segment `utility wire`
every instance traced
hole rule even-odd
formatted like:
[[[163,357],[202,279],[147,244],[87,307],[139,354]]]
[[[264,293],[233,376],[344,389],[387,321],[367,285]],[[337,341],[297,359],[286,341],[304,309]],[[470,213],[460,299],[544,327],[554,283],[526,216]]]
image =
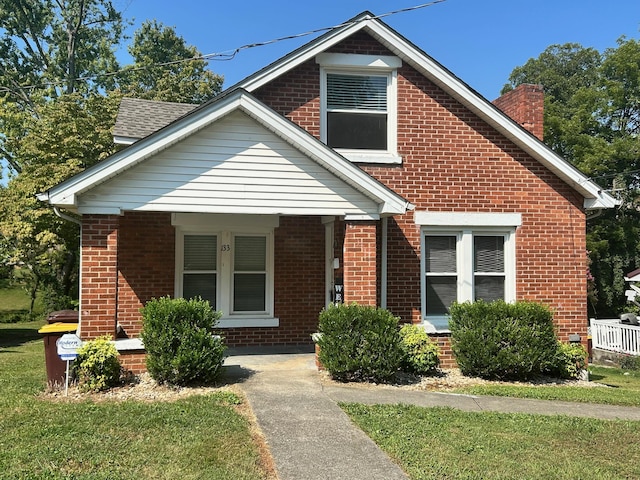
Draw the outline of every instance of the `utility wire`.
[[[145,70],[152,68],[169,66],[186,62],[197,61],[201,60],[208,61],[228,61],[232,60],[241,52],[245,50],[266,46],[284,41],[296,39],[316,34],[330,31],[359,23],[361,21],[347,22],[333,26],[320,28],[301,33],[276,38],[266,41],[246,44],[236,48],[220,52],[207,54],[189,58],[166,62],[157,63],[138,67],[126,67],[116,71],[77,77],[75,81],[86,81],[99,78],[114,77],[127,73]],[[403,8],[367,18],[379,19],[398,14],[430,7],[437,4],[445,2],[447,0],[435,0],[430,2],[411,7]],[[21,86],[20,89],[25,90],[30,90],[63,85],[67,80],[56,80],[54,81],[46,82],[36,85]],[[8,87],[0,86],[0,92],[13,92],[14,90]]]

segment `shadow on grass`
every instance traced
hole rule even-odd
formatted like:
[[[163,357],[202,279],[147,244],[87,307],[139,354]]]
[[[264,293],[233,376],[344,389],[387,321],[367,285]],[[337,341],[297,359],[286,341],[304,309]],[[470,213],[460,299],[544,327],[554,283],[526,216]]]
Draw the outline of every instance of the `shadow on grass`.
[[[0,329],[0,348],[5,348],[16,347],[35,340],[42,339],[42,335],[38,333],[38,328],[34,327],[32,328],[20,328]],[[0,353],[7,352],[4,350],[0,350]]]

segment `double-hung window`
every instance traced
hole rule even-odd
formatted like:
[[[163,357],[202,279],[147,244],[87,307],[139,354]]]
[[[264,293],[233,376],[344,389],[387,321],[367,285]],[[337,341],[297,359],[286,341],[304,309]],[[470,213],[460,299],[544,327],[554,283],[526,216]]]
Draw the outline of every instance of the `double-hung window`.
[[[233,281],[232,312],[251,312],[266,313],[267,264],[267,238],[263,236],[239,236],[234,236],[233,271]]]
[[[425,228],[423,232],[423,306],[425,321],[437,330],[446,330],[448,326],[448,310],[453,302],[459,302],[483,300],[489,302],[496,300],[511,301],[513,276],[510,267],[511,263],[505,257],[505,252],[512,252],[511,232],[499,232],[464,230],[456,232],[431,232]]]
[[[386,151],[388,147],[388,103],[387,92],[390,81],[389,75],[356,74],[332,72],[326,72],[327,93],[326,98],[326,114],[327,144],[333,148],[342,149],[375,150]]]
[[[400,159],[397,155],[397,69],[402,65],[399,57],[346,54],[323,53],[317,56],[316,60],[321,66],[321,139],[329,146],[337,150],[352,161],[375,163],[399,163]]]
[[[209,235],[185,234],[183,237],[183,253],[182,296],[187,299],[191,298],[200,297],[205,300],[208,300],[213,308],[217,308],[217,271],[218,267],[217,256],[217,235]]]
[[[483,300],[488,302],[498,300],[515,301],[515,231],[521,222],[519,214],[473,214],[417,212],[415,222],[421,225],[422,313],[426,325],[430,331],[448,331],[448,312],[452,302],[461,302]]]
[[[198,297],[208,300],[213,308],[222,312],[223,316],[219,325],[225,327],[277,326],[279,322],[274,316],[274,286],[273,273],[274,259],[273,230],[264,219],[254,217],[240,224],[222,224],[207,226],[207,219],[220,217],[199,216],[191,214],[182,214],[177,222],[176,253],[176,296],[188,299]],[[249,226],[253,220],[256,226]]]

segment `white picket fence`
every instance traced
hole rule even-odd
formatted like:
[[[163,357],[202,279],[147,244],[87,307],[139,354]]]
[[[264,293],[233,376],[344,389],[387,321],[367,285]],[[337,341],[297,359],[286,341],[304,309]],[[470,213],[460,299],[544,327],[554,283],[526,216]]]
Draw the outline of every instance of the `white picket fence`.
[[[636,326],[625,324],[621,324],[619,320],[599,320],[591,319],[590,326],[592,341],[592,347],[613,352],[640,356],[640,326]]]

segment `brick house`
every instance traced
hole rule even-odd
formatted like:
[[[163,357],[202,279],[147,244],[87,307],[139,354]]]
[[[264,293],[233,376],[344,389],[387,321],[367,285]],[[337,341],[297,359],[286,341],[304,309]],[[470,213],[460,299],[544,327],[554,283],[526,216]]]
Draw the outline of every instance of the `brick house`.
[[[542,143],[543,94],[538,86],[524,85],[491,104],[413,44],[366,11],[350,21],[303,46],[199,106],[124,99],[113,135],[127,147],[95,166],[40,195],[41,200],[82,216],[80,334],[83,339],[115,333],[118,325],[130,340],[122,343],[124,363],[134,371],[142,369],[143,352],[134,349],[141,326],[140,309],[152,297],[201,295],[223,312],[222,327],[228,344],[236,346],[310,347],[320,310],[335,299],[385,307],[405,321],[422,324],[441,344],[444,365],[451,364],[446,314],[449,303],[476,299],[535,300],[552,306],[561,339],[576,333],[587,339],[585,222],[588,212],[615,206],[616,201]]]

